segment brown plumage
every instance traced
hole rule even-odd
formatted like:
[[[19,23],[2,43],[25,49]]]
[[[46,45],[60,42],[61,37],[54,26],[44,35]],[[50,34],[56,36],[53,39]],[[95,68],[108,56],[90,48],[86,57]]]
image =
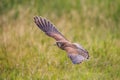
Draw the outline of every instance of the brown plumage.
[[[67,52],[68,56],[72,61],[75,65],[76,64],[80,63],[85,60],[89,58],[89,54],[88,54],[87,50],[84,49],[81,45],[76,43],[72,43],[67,40],[55,27],[52,23],[44,18],[40,17],[36,17],[38,16],[34,17],[34,20],[37,26],[47,35],[55,39],[56,41],[57,46],[63,50],[65,50]]]

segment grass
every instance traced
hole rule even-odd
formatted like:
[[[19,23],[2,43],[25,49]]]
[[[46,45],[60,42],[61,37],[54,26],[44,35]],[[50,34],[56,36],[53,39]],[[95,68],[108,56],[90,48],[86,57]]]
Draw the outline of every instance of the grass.
[[[118,0],[112,1],[114,0],[78,0],[74,1],[70,0],[35,0],[37,1],[29,0],[23,0],[19,1],[13,0],[1,0],[0,5],[0,62],[0,80],[57,80],[119,80],[120,78],[120,21],[120,1]],[[36,15],[45,17],[54,23],[59,30],[70,40],[73,42],[77,42],[84,46],[88,50],[90,55],[90,60],[86,61],[79,65],[74,65],[67,56],[65,52],[52,45],[56,42],[54,40],[48,37],[42,32],[36,26],[33,21],[33,17]]]

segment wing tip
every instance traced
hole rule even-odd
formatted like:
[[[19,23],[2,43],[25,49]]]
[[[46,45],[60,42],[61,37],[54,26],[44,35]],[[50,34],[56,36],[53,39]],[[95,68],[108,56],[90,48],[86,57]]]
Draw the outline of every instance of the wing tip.
[[[38,19],[43,17],[40,16],[34,16],[33,18],[35,23],[37,20],[40,20]]]
[[[46,27],[44,21],[42,21],[46,19],[44,18],[43,18],[40,16],[34,16],[33,18],[35,23],[42,31],[46,32],[46,28],[44,27]]]
[[[68,56],[71,60],[73,64],[80,64],[84,61],[89,59],[89,55],[86,57],[85,57],[81,55],[72,54],[68,54]]]

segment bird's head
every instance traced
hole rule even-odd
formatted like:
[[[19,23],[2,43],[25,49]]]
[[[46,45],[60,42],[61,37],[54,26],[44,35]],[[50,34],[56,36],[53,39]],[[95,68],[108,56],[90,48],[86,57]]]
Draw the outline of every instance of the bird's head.
[[[56,42],[56,45],[61,48],[62,44],[61,42]]]
[[[64,42],[57,41],[56,44],[59,48],[63,49],[64,43]]]

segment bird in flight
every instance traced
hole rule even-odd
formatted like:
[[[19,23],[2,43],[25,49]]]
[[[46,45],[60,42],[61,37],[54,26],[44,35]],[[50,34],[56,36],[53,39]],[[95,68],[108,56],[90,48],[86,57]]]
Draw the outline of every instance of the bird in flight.
[[[72,43],[65,38],[55,27],[50,21],[46,19],[41,17],[35,16],[34,19],[35,24],[47,35],[50,37],[54,38],[56,41],[56,45],[61,49],[66,51],[68,56],[71,60],[73,64],[78,64],[85,60],[89,59],[89,55],[88,51],[83,48],[80,44],[76,43]]]

